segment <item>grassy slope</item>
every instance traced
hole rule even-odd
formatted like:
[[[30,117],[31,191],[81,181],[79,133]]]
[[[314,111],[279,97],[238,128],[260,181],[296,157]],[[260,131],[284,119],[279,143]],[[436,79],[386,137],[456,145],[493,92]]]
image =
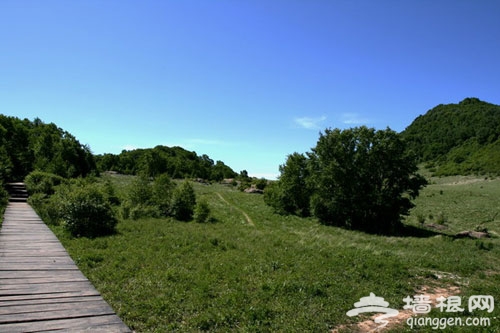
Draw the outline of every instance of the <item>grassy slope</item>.
[[[476,294],[493,295],[498,301],[500,281],[500,242],[496,237],[481,243],[470,239],[453,240],[441,235],[426,237],[391,237],[371,235],[319,225],[315,220],[275,215],[264,203],[261,196],[245,194],[221,185],[196,185],[197,194],[207,199],[217,222],[209,224],[183,223],[168,219],[148,219],[120,222],[117,235],[96,239],[70,239],[58,228],[54,229],[78,265],[128,325],[139,332],[176,330],[189,332],[198,330],[225,331],[302,331],[325,332],[341,324],[360,322],[360,317],[349,318],[346,314],[360,298],[372,292],[385,298],[392,307],[401,309],[405,303],[401,300],[423,285],[459,285],[463,297]],[[472,229],[481,222],[496,234],[500,233],[500,216],[496,216],[500,191],[500,180],[468,183],[458,178],[444,178],[427,187],[417,201],[418,206],[407,220],[409,224],[417,224],[416,213],[425,215],[428,223],[432,222],[428,215],[436,216],[440,212],[448,218],[449,233]],[[436,271],[452,273],[455,277],[437,279]],[[497,308],[491,315],[482,310],[481,316],[499,316]],[[255,225],[250,225],[242,212],[246,212]],[[123,178],[113,178],[119,185],[127,181]],[[500,326],[497,319],[492,319],[497,330]],[[431,316],[442,316],[437,311]],[[456,181],[463,184],[448,185]]]

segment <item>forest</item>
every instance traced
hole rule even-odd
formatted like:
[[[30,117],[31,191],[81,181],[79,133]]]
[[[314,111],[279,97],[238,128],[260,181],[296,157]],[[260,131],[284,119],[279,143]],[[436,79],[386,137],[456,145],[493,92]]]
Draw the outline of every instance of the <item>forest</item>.
[[[32,171],[37,171],[49,173],[65,178],[71,178],[84,177],[91,174],[97,175],[103,171],[115,171],[119,173],[152,177],[165,173],[174,178],[202,178],[208,180],[219,180],[236,177],[236,173],[221,161],[215,162],[206,155],[198,156],[195,152],[191,152],[179,147],[171,147],[159,146],[150,149],[124,150],[118,155],[109,154],[99,155],[93,155],[89,146],[83,145],[71,134],[52,123],[48,124],[37,118],[33,121],[0,115],[0,179],[3,183],[10,181],[22,181]]]
[[[228,166],[221,161],[214,162],[210,157],[205,154],[199,156],[194,152],[186,150],[180,147],[168,147],[159,145],[153,148],[130,150],[123,150],[119,155],[109,154],[99,155],[95,156],[97,166],[100,171],[115,171],[122,174],[133,175],[141,174],[151,178],[162,174],[166,174],[175,179],[190,178],[200,178],[206,180],[212,180],[219,181],[226,178],[232,178],[236,177],[236,173]]]
[[[413,151],[431,172],[436,176],[453,175],[486,174],[500,174],[500,106],[482,101],[477,98],[466,98],[457,104],[441,104],[428,111],[427,113],[416,118],[401,134]]]

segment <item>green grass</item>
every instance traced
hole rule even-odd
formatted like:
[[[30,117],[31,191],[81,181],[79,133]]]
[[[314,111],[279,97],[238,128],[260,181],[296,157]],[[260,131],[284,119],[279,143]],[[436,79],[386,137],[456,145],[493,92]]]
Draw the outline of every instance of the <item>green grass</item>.
[[[415,294],[422,285],[445,286],[458,285],[465,300],[470,295],[493,295],[497,301],[500,294],[500,243],[497,237],[482,241],[467,239],[453,239],[445,235],[429,233],[426,237],[395,237],[372,235],[320,225],[315,219],[276,215],[263,203],[262,196],[242,193],[229,186],[195,184],[197,195],[209,203],[214,223],[179,222],[172,219],[148,219],[120,221],[117,235],[94,239],[72,239],[59,227],[52,227],[77,264],[124,321],[137,332],[155,331],[274,332],[326,332],[342,324],[357,323],[363,319],[345,314],[361,298],[372,293],[385,298],[392,307],[402,309],[404,297]],[[500,232],[500,216],[496,216],[500,194],[500,180],[491,180],[452,185],[454,178],[437,179],[423,191],[412,214],[407,220],[408,225],[418,225],[417,214],[423,214],[430,224],[429,214],[436,220],[439,213],[447,218],[448,229],[442,232],[449,234],[464,230],[471,230],[481,223],[496,235]],[[126,188],[128,177],[111,177],[121,194]],[[492,319],[491,331],[500,329],[498,319]],[[491,314],[481,311],[480,316],[498,317],[498,309]],[[395,330],[405,330],[407,326],[401,325]],[[251,219],[251,225],[244,213]]]

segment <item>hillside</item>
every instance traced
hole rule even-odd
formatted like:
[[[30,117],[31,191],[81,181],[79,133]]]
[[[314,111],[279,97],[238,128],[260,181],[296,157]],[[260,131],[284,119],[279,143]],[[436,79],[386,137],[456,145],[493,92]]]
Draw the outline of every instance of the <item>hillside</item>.
[[[99,155],[95,156],[98,168],[102,171],[115,171],[124,174],[145,174],[151,177],[165,173],[174,178],[201,178],[209,180],[221,180],[225,178],[234,178],[237,174],[228,166],[221,161],[214,162],[208,155],[197,156],[196,152],[188,151],[180,147],[169,147],[160,145],[153,148],[144,149],[124,150],[119,155],[109,154]]]
[[[0,114],[0,181],[14,181],[23,180],[28,173],[35,170],[53,173],[63,177],[72,177],[85,176],[96,171],[95,161],[89,148],[81,143],[73,136],[52,123],[48,124],[44,123],[38,118],[32,121],[26,119],[22,120],[18,118],[5,116]]]
[[[441,104],[430,110],[424,115],[417,117],[402,133],[411,148],[425,165],[436,175],[500,174],[500,106],[482,101],[476,98],[467,98],[457,104]]]

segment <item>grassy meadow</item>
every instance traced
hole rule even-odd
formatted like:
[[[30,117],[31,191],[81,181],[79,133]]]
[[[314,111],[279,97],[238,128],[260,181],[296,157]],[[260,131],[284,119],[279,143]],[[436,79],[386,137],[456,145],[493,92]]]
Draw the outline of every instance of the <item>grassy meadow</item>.
[[[373,235],[321,225],[314,219],[275,215],[264,203],[261,195],[243,193],[230,186],[194,184],[198,198],[206,198],[211,209],[212,223],[179,222],[171,218],[158,219],[120,220],[115,235],[93,239],[69,237],[61,227],[52,227],[77,264],[129,327],[138,332],[196,331],[229,332],[328,332],[338,328],[345,331],[356,330],[355,323],[371,318],[367,316],[347,317],[346,312],[353,308],[353,304],[372,292],[388,301],[391,307],[402,310],[405,296],[414,296],[423,286],[444,288],[457,287],[465,304],[469,295],[493,295],[498,302],[500,294],[500,230],[500,180],[468,177],[434,178],[416,200],[417,206],[407,219],[408,237]],[[448,236],[464,230],[474,230],[478,225],[489,230],[494,237],[485,240],[457,239]],[[491,326],[483,328],[484,332],[500,331],[498,306],[493,312],[479,311],[471,315],[491,318]],[[131,177],[108,176],[119,191],[124,190]],[[442,313],[436,308],[428,315],[434,317],[456,316],[471,317],[470,313]],[[444,230],[418,229],[422,223],[446,225]],[[393,331],[410,331],[409,327],[403,322],[390,326]]]

